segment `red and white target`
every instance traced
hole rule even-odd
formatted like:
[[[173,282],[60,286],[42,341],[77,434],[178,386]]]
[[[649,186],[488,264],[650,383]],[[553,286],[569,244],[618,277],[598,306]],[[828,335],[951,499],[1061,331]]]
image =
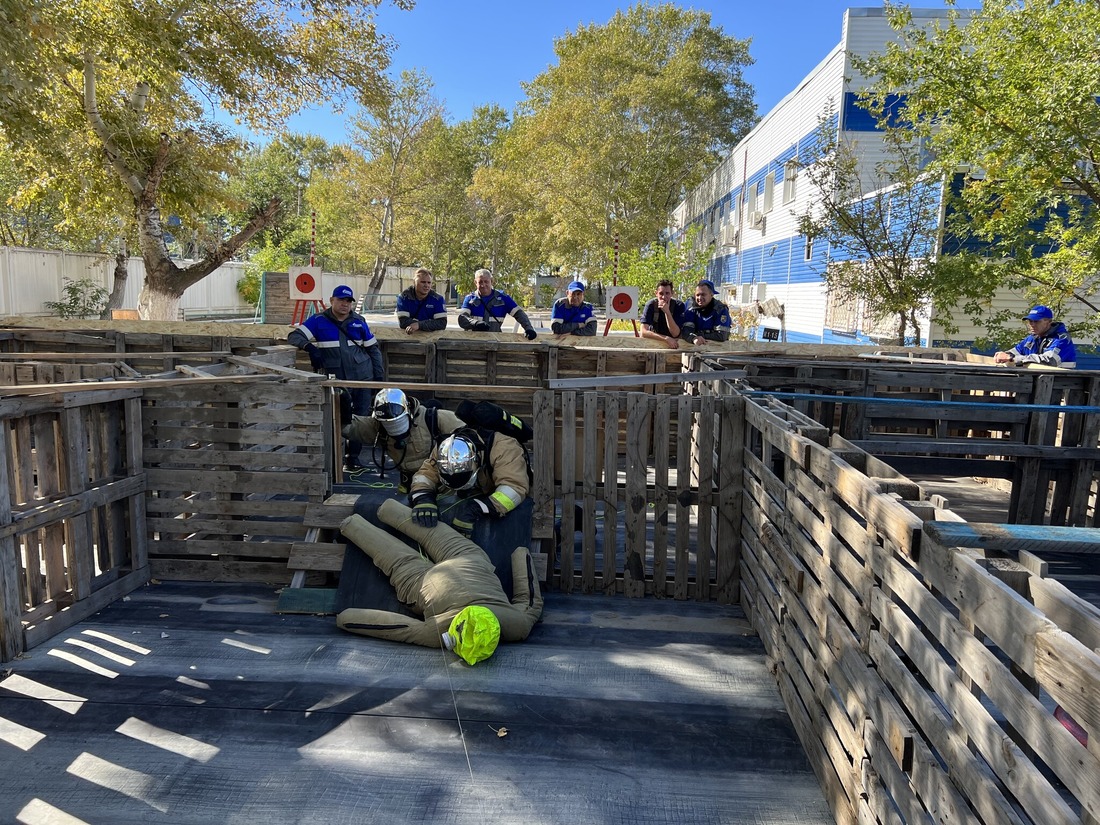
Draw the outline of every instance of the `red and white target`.
[[[607,309],[606,314],[608,318],[637,320],[638,314],[638,288],[633,286],[615,286],[607,289]]]
[[[291,267],[289,271],[289,291],[291,300],[324,300],[323,291],[321,285],[321,268],[314,266],[302,266],[298,267]]]

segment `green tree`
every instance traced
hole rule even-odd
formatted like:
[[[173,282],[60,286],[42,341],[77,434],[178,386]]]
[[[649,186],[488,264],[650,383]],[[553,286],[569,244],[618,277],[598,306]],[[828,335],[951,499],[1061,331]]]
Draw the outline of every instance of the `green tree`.
[[[239,173],[229,184],[229,193],[234,203],[229,215],[233,225],[240,225],[276,197],[285,207],[276,218],[256,234],[252,242],[264,248],[269,243],[284,247],[288,241],[299,244],[304,233],[307,245],[305,249],[288,246],[294,252],[307,255],[310,223],[308,191],[315,174],[331,169],[335,161],[333,150],[326,140],[318,136],[289,133],[280,135],[262,147],[254,147],[245,154]]]
[[[221,265],[279,214],[280,200],[271,199],[239,225],[227,226],[196,263],[182,267],[172,262],[165,244],[161,214],[173,214],[196,227],[225,208],[227,179],[232,173],[241,142],[212,122],[209,113],[215,104],[255,131],[273,131],[303,105],[324,100],[343,101],[352,95],[366,103],[385,97],[381,73],[388,62],[389,43],[374,28],[373,9],[381,0],[350,4],[336,0],[316,0],[307,4],[276,0],[194,0],[184,4],[162,0],[131,4],[92,0],[70,0],[64,3],[4,3],[5,30],[38,32],[47,36],[19,37],[2,47],[18,68],[0,75],[0,127],[26,162],[40,170],[66,170],[57,180],[69,202],[103,214],[125,214],[134,224],[146,270],[146,283],[138,306],[143,318],[175,318],[182,292]],[[411,0],[393,0],[406,8]]]
[[[292,257],[286,249],[275,244],[272,239],[268,238],[264,246],[254,251],[246,264],[245,273],[236,284],[238,292],[247,302],[254,306],[258,304],[261,298],[263,273],[268,271],[287,272],[293,262]]]
[[[635,286],[639,288],[639,299],[643,303],[653,296],[659,281],[670,280],[674,285],[674,293],[683,296],[691,293],[695,284],[700,280],[706,278],[707,250],[696,242],[699,231],[698,226],[691,226],[677,243],[655,243],[639,249],[630,249],[621,255],[617,277],[610,267],[604,270],[600,279],[606,284],[611,284],[614,279],[621,286]]]
[[[474,191],[510,223],[514,259],[530,268],[554,261],[581,272],[603,270],[616,234],[623,249],[643,247],[666,226],[669,209],[712,168],[723,150],[733,146],[756,120],[751,88],[741,75],[749,63],[748,41],[728,37],[706,12],[683,9],[671,3],[653,5],[641,3],[615,15],[606,25],[582,26],[554,42],[558,62],[525,86],[526,96],[491,165],[478,169]]]
[[[830,255],[823,276],[828,293],[844,304],[863,307],[863,317],[875,323],[894,318],[897,344],[904,345],[911,335],[919,339],[918,317],[931,305],[941,311],[941,317],[963,297],[972,294],[974,285],[954,259],[937,255],[940,232],[940,215],[944,186],[939,174],[922,169],[922,152],[908,128],[885,127],[881,135],[881,159],[872,166],[863,161],[858,144],[839,137],[836,114],[829,110],[821,117],[813,147],[800,158],[802,175],[809,183],[812,194],[805,211],[798,215],[800,233],[814,241],[829,244]]]
[[[353,123],[353,145],[362,152],[366,162],[360,167],[358,184],[362,196],[360,218],[369,225],[372,238],[365,249],[373,258],[370,287],[373,291],[380,288],[388,264],[395,259],[400,259],[404,240],[397,232],[398,221],[409,214],[418,191],[425,186],[424,176],[417,174],[418,161],[432,137],[442,126],[444,111],[442,104],[433,94],[433,84],[423,72],[405,70],[392,88],[391,93],[383,102],[366,106]]]
[[[999,286],[1024,290],[1032,301],[1049,304],[1057,311],[1083,307],[1089,314],[1088,321],[1074,323],[1077,334],[1100,328],[1095,299],[1100,271],[1100,227],[1093,204],[1100,203],[1100,108],[1097,104],[1100,74],[1095,45],[1100,41],[1100,19],[1094,2],[1019,2],[1015,0],[987,0],[979,13],[955,12],[947,24],[932,28],[917,26],[906,7],[888,7],[889,19],[901,38],[882,53],[856,63],[863,75],[880,78],[868,98],[878,108],[899,92],[906,96],[896,119],[925,141],[944,177],[969,169],[947,228],[955,235],[971,234],[989,244],[983,258],[965,261],[975,279],[983,279],[989,291]],[[987,313],[984,301],[968,301],[964,307],[976,318]],[[991,316],[994,333],[1007,318]],[[1018,339],[1018,319],[1011,322]]]

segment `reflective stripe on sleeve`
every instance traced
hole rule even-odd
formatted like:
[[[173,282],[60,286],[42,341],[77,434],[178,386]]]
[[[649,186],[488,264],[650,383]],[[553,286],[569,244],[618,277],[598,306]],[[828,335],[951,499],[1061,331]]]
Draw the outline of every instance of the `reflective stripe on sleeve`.
[[[522,500],[517,491],[513,488],[507,485],[502,485],[491,495],[491,499],[507,513],[516,508]]]

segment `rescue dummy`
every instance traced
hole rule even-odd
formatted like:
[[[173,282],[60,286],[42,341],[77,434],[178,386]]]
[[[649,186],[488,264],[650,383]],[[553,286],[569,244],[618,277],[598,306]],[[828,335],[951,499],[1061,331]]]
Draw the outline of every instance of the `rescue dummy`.
[[[378,519],[420,543],[428,558],[396,537],[354,514],[342,523],[341,532],[364,551],[393,584],[399,599],[423,619],[371,608],[346,608],[337,617],[338,626],[353,633],[438,648],[447,646],[471,665],[489,656],[499,642],[522,642],[542,614],[543,600],[526,548],[517,548],[511,556],[514,595],[509,600],[489,558],[481,548],[444,523],[428,529],[414,522],[411,509],[394,500],[387,500],[378,509]]]

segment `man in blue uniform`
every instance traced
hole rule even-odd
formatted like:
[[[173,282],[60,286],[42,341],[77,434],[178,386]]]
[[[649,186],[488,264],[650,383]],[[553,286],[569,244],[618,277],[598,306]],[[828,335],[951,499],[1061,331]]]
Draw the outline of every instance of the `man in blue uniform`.
[[[730,338],[731,322],[729,310],[725,304],[715,298],[715,288],[713,282],[704,279],[697,283],[694,294],[694,303],[685,313],[681,336],[697,345],[704,344],[709,341],[724,342]]]
[[[447,325],[447,313],[444,298],[432,289],[433,275],[427,268],[421,268],[416,271],[414,285],[404,290],[398,297],[396,305],[396,314],[400,326],[408,334],[419,332],[432,332],[444,330]]]
[[[597,329],[597,321],[591,304],[584,301],[585,285],[579,281],[574,281],[567,287],[567,296],[555,302],[552,310],[551,325],[552,332],[557,335],[595,336]]]
[[[312,315],[290,332],[287,342],[307,352],[315,372],[336,376],[337,380],[358,381],[381,381],[385,380],[384,363],[378,342],[363,317],[354,311],[354,295],[352,289],[344,284],[334,289],[331,299],[331,306],[322,313]],[[341,426],[350,425],[353,415],[369,415],[372,391],[365,389],[345,389],[341,395]],[[345,471],[361,470],[359,455],[363,446],[360,442],[348,440],[345,446]]]
[[[460,327],[465,330],[474,331],[500,332],[502,323],[507,316],[513,316],[524,330],[527,340],[534,340],[537,334],[526,314],[509,295],[499,290],[495,290],[492,285],[492,273],[486,269],[478,269],[474,275],[475,291],[464,298],[458,319]]]
[[[1036,305],[1023,318],[1029,329],[1029,335],[1010,350],[995,352],[994,361],[999,364],[1027,365],[1034,364],[1071,369],[1076,367],[1076,350],[1064,323],[1054,321],[1052,309],[1043,305]]]

